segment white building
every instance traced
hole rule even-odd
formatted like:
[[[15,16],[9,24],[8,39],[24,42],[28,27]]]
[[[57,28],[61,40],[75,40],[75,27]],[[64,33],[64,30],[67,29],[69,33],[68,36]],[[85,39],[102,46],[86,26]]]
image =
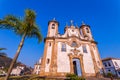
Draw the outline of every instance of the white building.
[[[117,76],[120,77],[120,59],[118,58],[104,58],[106,59],[102,59],[103,65],[104,65],[105,73],[105,74],[109,73],[113,73],[112,74]]]
[[[58,76],[56,77],[63,76],[67,76],[65,75],[69,73],[71,74],[75,74],[79,76],[96,76],[97,74],[102,72],[102,68],[103,68],[101,59],[100,58],[100,57],[97,46],[97,42],[93,40],[92,34],[90,28],[90,26],[85,24],[82,24],[80,27],[76,26],[73,25],[72,20],[70,26],[66,25],[64,30],[64,34],[63,35],[59,34],[58,29],[59,25],[58,21],[54,20],[52,20],[48,22],[48,33],[46,38],[45,39],[45,44],[43,57],[41,62],[40,71],[40,76]]]
[[[41,61],[41,57],[40,59],[34,66],[33,74],[39,74],[40,72]]]
[[[17,66],[17,67],[12,69],[11,75],[13,75],[17,76],[22,75],[25,68],[25,66],[24,65],[21,65]]]

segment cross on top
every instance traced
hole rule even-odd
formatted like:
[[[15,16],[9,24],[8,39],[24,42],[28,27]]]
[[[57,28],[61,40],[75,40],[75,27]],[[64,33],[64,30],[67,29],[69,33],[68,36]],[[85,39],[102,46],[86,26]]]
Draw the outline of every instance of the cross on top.
[[[73,20],[70,21],[70,22],[73,27]]]
[[[55,21],[56,20],[54,16],[53,20]]]
[[[84,21],[82,21],[82,25],[85,25]]]

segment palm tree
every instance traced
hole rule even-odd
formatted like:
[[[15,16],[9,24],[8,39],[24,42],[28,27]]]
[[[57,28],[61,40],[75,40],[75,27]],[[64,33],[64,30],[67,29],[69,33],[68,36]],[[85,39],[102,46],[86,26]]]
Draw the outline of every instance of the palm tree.
[[[0,56],[5,57],[7,56],[7,54],[3,52],[1,52],[2,50],[6,50],[6,48],[0,48],[0,52]]]
[[[6,50],[6,48],[0,48],[0,52],[2,50]]]
[[[39,27],[36,25],[35,21],[36,15],[34,11],[32,10],[27,9],[26,11],[25,9],[25,15],[23,19],[16,17],[12,15],[7,15],[4,19],[0,20],[0,28],[3,29],[8,29],[13,31],[13,33],[14,31],[16,35],[20,35],[21,37],[21,42],[19,44],[18,48],[14,57],[12,61],[7,74],[5,80],[8,80],[9,76],[16,61],[23,46],[24,42],[24,41],[26,38],[30,38],[34,37],[38,39],[38,42],[41,42],[42,40],[42,35],[41,35]]]

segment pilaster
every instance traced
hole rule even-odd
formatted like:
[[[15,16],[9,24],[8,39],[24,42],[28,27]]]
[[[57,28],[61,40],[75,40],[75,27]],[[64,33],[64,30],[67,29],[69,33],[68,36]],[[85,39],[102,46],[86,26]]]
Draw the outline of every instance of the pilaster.
[[[80,64],[82,76],[86,77],[84,76],[86,76],[85,73],[83,61],[83,55],[81,54],[73,54],[71,53],[67,56],[69,56],[70,62],[70,73],[73,74],[74,72],[73,67],[73,63],[72,59],[77,58],[80,60]]]
[[[54,39],[52,51],[52,55],[50,67],[50,72],[51,76],[56,76],[57,70],[57,47],[58,43],[57,42],[56,43]]]
[[[91,47],[92,47],[89,43],[89,46],[92,58],[94,66],[95,73],[96,74],[99,72],[99,68],[98,68],[97,64],[94,53]],[[96,76],[97,75],[95,75],[95,76]]]
[[[46,41],[45,44],[44,50],[44,54],[41,62],[40,75],[41,76],[43,76],[45,72],[45,65],[47,52],[48,45],[48,41]]]

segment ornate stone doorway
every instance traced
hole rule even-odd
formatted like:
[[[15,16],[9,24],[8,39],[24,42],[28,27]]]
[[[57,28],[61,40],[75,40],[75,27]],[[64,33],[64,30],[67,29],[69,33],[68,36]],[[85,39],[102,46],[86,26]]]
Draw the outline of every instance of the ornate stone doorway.
[[[80,60],[76,58],[72,60],[73,62],[73,68],[74,74],[79,75],[77,76],[81,76],[82,73],[81,73]]]

